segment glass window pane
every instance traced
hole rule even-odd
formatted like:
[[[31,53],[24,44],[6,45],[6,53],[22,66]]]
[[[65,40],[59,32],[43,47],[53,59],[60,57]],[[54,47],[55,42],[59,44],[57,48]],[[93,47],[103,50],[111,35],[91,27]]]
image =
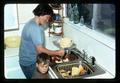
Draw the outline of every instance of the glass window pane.
[[[79,13],[79,20],[82,15],[84,18],[85,25],[89,28],[93,29],[102,33],[110,36],[115,37],[115,6],[112,4],[77,4],[77,8]],[[68,19],[69,17],[69,21],[73,21],[75,20],[74,17],[75,19],[74,15],[75,16],[74,14],[75,10],[73,9],[76,4],[67,4],[66,8],[67,10],[66,14],[67,14]],[[74,23],[76,22],[72,22]]]
[[[18,25],[17,12],[17,5],[15,4],[6,4],[4,10],[4,30],[18,29]]]
[[[95,22],[96,20],[95,25],[95,30],[97,30],[103,33],[113,37],[115,36],[115,6],[112,4],[97,4],[97,11],[95,12],[97,12],[96,16],[97,15],[96,19]]]
[[[83,16],[84,17],[84,21],[86,25],[91,25],[91,21],[93,14],[93,4],[78,4],[78,9],[80,17]]]

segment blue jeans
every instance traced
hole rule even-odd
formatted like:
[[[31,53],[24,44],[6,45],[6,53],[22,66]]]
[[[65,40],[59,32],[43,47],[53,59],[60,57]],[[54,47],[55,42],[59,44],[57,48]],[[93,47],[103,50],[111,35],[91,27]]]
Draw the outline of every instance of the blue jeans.
[[[36,66],[35,62],[34,64],[28,66],[24,66],[20,64],[20,66],[23,72],[27,79],[31,79],[31,78]]]

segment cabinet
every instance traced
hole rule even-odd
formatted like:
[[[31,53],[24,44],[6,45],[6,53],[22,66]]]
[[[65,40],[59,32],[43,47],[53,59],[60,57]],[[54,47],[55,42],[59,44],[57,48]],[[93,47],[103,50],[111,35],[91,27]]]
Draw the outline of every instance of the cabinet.
[[[53,20],[54,18],[54,20],[49,29],[49,38],[51,35],[62,36],[63,38],[63,22],[64,24],[63,19],[63,4],[51,4],[49,5],[53,8],[54,14]]]
[[[4,56],[4,74],[6,79],[25,79],[26,78],[19,64],[19,58],[18,54],[19,52],[19,48],[6,48],[4,51],[5,55]]]

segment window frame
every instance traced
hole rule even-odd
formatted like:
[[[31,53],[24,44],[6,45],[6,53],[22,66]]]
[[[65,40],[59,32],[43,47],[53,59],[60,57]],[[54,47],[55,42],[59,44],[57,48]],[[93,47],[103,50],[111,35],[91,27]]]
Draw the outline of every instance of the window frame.
[[[13,19],[15,19],[13,25],[12,26],[6,25],[5,24],[5,16],[4,17],[4,31],[8,31],[19,30],[19,26],[18,17],[18,8],[17,4],[6,4],[4,8],[4,16],[5,14],[6,16],[5,12],[6,14],[6,6],[12,6],[11,10],[9,11],[12,11],[11,15],[14,15]],[[12,8],[13,8],[13,9],[12,10]]]

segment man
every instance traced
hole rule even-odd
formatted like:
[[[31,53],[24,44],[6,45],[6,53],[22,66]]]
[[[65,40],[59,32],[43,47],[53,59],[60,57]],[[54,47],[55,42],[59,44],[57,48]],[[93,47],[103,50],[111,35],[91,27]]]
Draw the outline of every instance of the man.
[[[21,42],[19,52],[19,60],[20,66],[27,79],[31,79],[33,72],[35,68],[35,66],[36,58],[37,54],[41,53],[45,53],[49,55],[56,56],[61,56],[65,54],[64,51],[65,53],[64,49],[60,50],[55,50],[57,51],[50,50],[46,48],[45,47],[45,40],[44,27],[45,29],[44,25],[49,22],[50,19],[53,14],[53,11],[51,7],[47,4],[39,4],[33,11],[33,12],[35,16],[33,19],[32,19],[27,23],[26,24],[23,29],[21,38]]]

